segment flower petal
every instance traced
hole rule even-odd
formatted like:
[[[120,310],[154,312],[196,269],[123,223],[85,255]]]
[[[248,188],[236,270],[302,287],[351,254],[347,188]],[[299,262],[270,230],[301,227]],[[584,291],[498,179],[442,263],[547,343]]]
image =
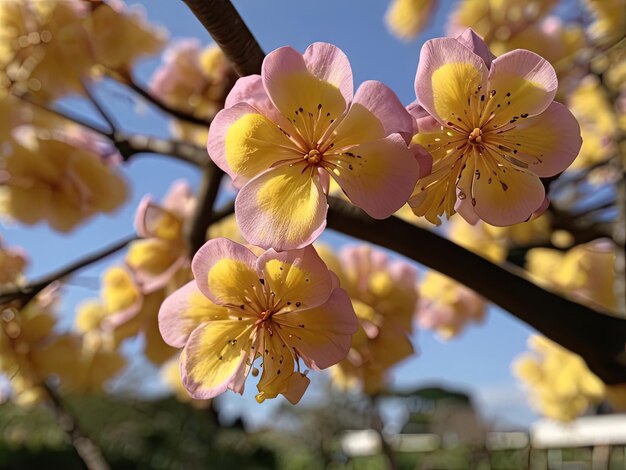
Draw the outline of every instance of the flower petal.
[[[274,322],[281,326],[277,330],[283,339],[290,347],[295,348],[309,367],[316,369],[322,369],[332,366],[345,358],[350,348],[352,336],[358,330],[358,321],[354,312],[350,299],[345,291],[339,288],[334,290],[327,302],[319,307],[274,317]]]
[[[351,147],[349,152],[333,155],[325,156],[334,166],[331,171],[331,175],[354,204],[360,207],[373,217],[379,219],[387,217],[391,215],[406,203],[411,194],[419,175],[419,167],[412,151],[408,149],[404,139],[398,134],[394,134],[383,139]]]
[[[580,133],[580,127],[575,117],[564,105],[553,101],[546,111],[536,117],[518,121],[515,128],[500,135],[499,138],[510,145],[515,151],[513,157],[528,165],[529,170],[541,177],[547,177],[555,175],[563,171],[574,161],[582,145],[582,139]]]
[[[290,377],[294,372],[294,359],[292,355],[292,351],[288,344],[284,342],[280,334],[270,334],[267,330],[263,330],[263,349],[262,353],[263,369],[262,375],[257,387],[263,398],[274,398],[279,394],[287,390],[287,383]]]
[[[318,306],[326,302],[330,296],[333,281],[329,270],[313,247],[310,245],[302,249],[286,251],[278,253],[273,250],[269,250],[259,257],[257,264],[258,273],[270,291],[275,293],[275,305],[285,305],[281,311],[280,315],[295,309],[306,309]]]
[[[507,226],[527,221],[542,204],[545,198],[545,190],[541,181],[537,176],[530,172],[512,165],[497,166],[493,164],[488,165],[485,158],[477,158],[475,164],[475,170],[471,193],[475,212],[483,221],[496,226]]]
[[[256,271],[256,256],[245,247],[226,238],[217,238],[208,241],[199,249],[192,261],[192,269],[197,286],[204,295],[214,303],[218,305],[231,304],[237,306],[247,303],[244,299],[250,289],[261,288]],[[243,309],[241,309],[242,313],[247,313],[245,304]]]
[[[191,333],[198,325],[211,321],[228,319],[229,315],[228,309],[214,304],[200,292],[195,282],[191,281],[166,298],[159,309],[158,322],[161,334],[166,343],[177,348],[182,348],[185,344]]]
[[[477,92],[481,89],[485,89],[487,81],[487,67],[482,59],[456,40],[451,38],[438,38],[426,42],[422,48],[415,83],[416,96],[421,106],[425,109],[442,124],[446,125],[450,122],[457,123],[459,119],[471,132],[473,125],[471,121],[471,114],[478,114],[478,103]],[[471,111],[470,116],[465,114]]]
[[[394,133],[400,133],[403,137],[408,136],[409,141],[413,134],[413,122],[410,115],[393,91],[381,82],[371,80],[363,83],[358,88],[353,100],[352,105],[359,104],[363,106],[371,112],[382,124],[384,128],[385,136]]]
[[[488,70],[490,67],[492,62],[496,57],[489,49],[489,48],[479,35],[478,35],[470,28],[468,28],[459,36],[455,39],[460,43],[469,49],[475,54],[482,58]]]
[[[286,385],[286,389],[282,393],[283,395],[291,404],[296,405],[300,400],[308,387],[310,383],[310,379],[305,375],[298,372],[294,372],[289,378]]]
[[[146,238],[153,237],[168,241],[179,241],[182,237],[182,221],[179,216],[155,203],[147,196],[142,199],[138,208],[135,219],[135,225],[138,235]]]
[[[297,149],[293,143],[280,129],[276,124],[245,103],[239,103],[233,107],[219,112],[209,129],[208,148],[209,154],[215,163],[230,176],[238,187],[279,161],[300,156],[302,152]]]
[[[316,172],[300,165],[280,165],[263,173],[246,184],[238,194],[235,204],[235,210],[239,227],[243,236],[249,243],[266,248],[273,248],[278,251],[300,248],[312,243],[324,229],[326,222],[327,203]]]
[[[557,91],[558,83],[557,76],[551,64],[540,56],[532,52],[524,50],[513,50],[493,60],[488,79],[490,98],[486,108],[494,112],[493,124],[488,126],[487,129],[504,126],[515,120],[528,116],[534,116],[545,111],[552,102]],[[489,112],[483,112],[483,119],[489,118]]]
[[[224,392],[235,379],[241,364],[246,358],[251,345],[251,333],[253,326],[244,322],[232,321],[217,321],[201,324],[192,332],[181,356],[181,370],[182,382],[193,398],[200,399],[212,398]]]
[[[382,122],[369,110],[361,104],[357,103],[351,105],[347,113],[338,123],[332,132],[332,136],[328,140],[332,142],[332,147],[328,150],[338,152],[344,150],[352,146],[384,138],[387,135]]]
[[[303,56],[304,61],[310,73],[320,79],[330,83],[338,88],[341,92],[346,102],[349,103],[353,97],[353,79],[352,70],[348,58],[342,50],[332,44],[320,42],[317,42],[310,45],[306,50]]]
[[[315,68],[314,72],[321,74],[320,78],[308,69],[303,56],[290,47],[282,47],[268,54],[262,63],[262,78],[264,86],[271,100],[275,106],[299,131],[307,145],[312,145],[320,139],[331,123],[344,114],[347,106],[347,102],[338,85],[324,79],[336,79],[333,71],[329,69],[329,75],[322,73],[322,69]],[[312,119],[316,122],[315,126],[310,126]]]

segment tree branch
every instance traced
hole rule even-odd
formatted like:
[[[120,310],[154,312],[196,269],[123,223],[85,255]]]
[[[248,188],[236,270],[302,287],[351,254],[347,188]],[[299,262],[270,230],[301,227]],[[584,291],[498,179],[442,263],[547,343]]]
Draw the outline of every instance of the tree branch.
[[[498,266],[436,234],[393,217],[383,220],[372,220],[361,210],[341,200],[329,197],[328,227],[341,232],[392,250],[454,279],[472,289],[553,340],[583,357],[594,372],[605,382],[610,384],[626,382],[626,320],[597,311],[562,297],[557,294],[541,288],[511,269]]]
[[[64,278],[92,264],[105,258],[127,246],[129,243],[137,239],[137,235],[131,235],[103,249],[89,255],[62,268],[36,281],[24,286],[11,289],[0,290],[0,306],[14,302],[18,302],[22,305],[24,305],[34,298],[41,291],[51,284]]]
[[[187,238],[189,245],[190,256],[193,256],[206,241],[206,233],[214,218],[214,212],[213,208],[218,194],[222,178],[224,174],[222,170],[212,163],[205,168],[199,189],[196,197],[197,203],[188,229]]]
[[[69,437],[72,445],[85,465],[90,470],[108,470],[110,467],[104,457],[100,448],[83,432],[74,416],[68,411],[61,398],[53,387],[42,381],[41,385],[50,399],[52,405],[58,422]]]
[[[162,139],[155,137],[143,135],[127,134],[119,132],[114,135],[113,143],[126,162],[136,155],[144,153],[155,154],[166,156],[200,167],[205,167],[211,163],[205,148],[185,141]]]
[[[261,73],[261,65],[265,55],[254,37],[235,8],[229,0],[183,0],[220,47],[239,76],[244,76]]]
[[[204,119],[194,116],[194,115],[168,105],[159,98],[138,84],[132,79],[126,79],[120,78],[113,74],[108,74],[114,79],[118,80],[130,88],[134,92],[146,101],[162,111],[179,120],[208,128],[211,120]]]

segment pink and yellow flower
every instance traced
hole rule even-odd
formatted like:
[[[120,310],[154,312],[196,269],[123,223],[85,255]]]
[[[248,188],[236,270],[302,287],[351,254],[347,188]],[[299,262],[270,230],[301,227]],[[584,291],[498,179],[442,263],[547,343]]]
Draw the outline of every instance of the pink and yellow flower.
[[[187,245],[184,231],[185,223],[191,216],[195,206],[195,200],[188,185],[183,181],[175,181],[160,206],[149,196],[144,197],[137,210],[135,223],[138,235],[144,239],[133,242],[130,246],[125,261],[135,274],[135,278],[141,288],[142,293],[147,294],[165,286],[181,269],[188,268],[190,262],[187,252]]]
[[[418,116],[418,132],[413,139],[433,154],[432,174],[419,179],[409,203],[417,215],[424,215],[431,222],[439,224],[439,217],[444,213],[449,217],[457,211],[471,223],[481,219],[492,225],[505,226],[525,221],[547,206],[546,195],[540,178],[553,176],[565,170],[573,161],[581,146],[580,128],[572,114],[561,104],[553,101],[558,85],[555,71],[547,61],[530,51],[516,50],[494,58],[483,41],[470,29],[457,38],[441,38],[428,41],[422,49],[415,84],[418,102],[431,117]]]
[[[331,369],[334,384],[342,389],[361,388],[366,394],[377,394],[385,385],[390,368],[415,353],[409,336],[413,333],[413,318],[418,305],[417,274],[414,268],[402,261],[390,261],[384,253],[367,245],[342,248],[338,258],[329,250],[322,247],[320,253],[327,264],[339,277],[341,286],[346,289],[352,301],[360,326],[359,330],[352,338],[351,348],[348,357]]]
[[[279,253],[269,250],[257,257],[248,249],[227,239],[215,239],[208,242],[197,252],[192,262],[195,280],[184,286],[165,300],[159,314],[160,330],[166,342],[172,346],[184,349],[181,358],[181,372],[183,383],[194,399],[212,398],[229,389],[242,394],[245,380],[253,367],[255,359],[262,358],[263,372],[259,382],[257,400],[261,402],[282,393],[291,403],[298,403],[310,380],[300,370],[300,359],[311,369],[322,369],[332,366],[344,358],[349,351],[352,334],[356,332],[358,323],[348,296],[342,289],[336,287],[336,280],[312,247]]]
[[[393,92],[383,84],[375,81],[365,82],[353,96],[352,72],[347,57],[335,46],[323,43],[314,43],[302,55],[290,47],[282,47],[270,53],[264,60],[261,74],[240,79],[227,98],[224,110],[218,113],[209,130],[208,152],[211,157],[241,188],[235,204],[238,223],[244,237],[252,244],[281,251],[303,247],[311,243],[325,228],[329,177],[333,177],[352,202],[376,219],[388,217],[406,202],[418,176],[419,166],[413,150],[408,149],[406,140],[412,133],[412,120]]]

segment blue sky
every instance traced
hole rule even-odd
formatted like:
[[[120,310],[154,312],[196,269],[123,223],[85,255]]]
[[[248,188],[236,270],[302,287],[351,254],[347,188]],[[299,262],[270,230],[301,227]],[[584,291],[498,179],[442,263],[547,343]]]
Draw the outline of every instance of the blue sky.
[[[443,35],[443,24],[453,5],[454,0],[443,0],[433,23],[414,41],[405,44],[388,34],[382,21],[388,2],[364,2],[360,0],[318,0],[314,2],[298,2],[283,0],[236,0],[235,5],[266,52],[284,45],[290,45],[301,51],[314,41],[331,42],[343,49],[351,60],[356,85],[365,80],[374,79],[382,81],[392,88],[406,105],[414,100],[413,84],[421,45],[427,39]],[[507,424],[527,425],[537,418],[525,404],[523,392],[510,372],[510,363],[515,356],[526,349],[526,340],[531,330],[511,315],[491,307],[487,321],[479,327],[471,327],[459,338],[444,344],[429,332],[419,332],[414,339],[421,353],[395,369],[393,376],[397,387],[408,388],[437,383],[468,391],[473,394],[487,418],[505,428]],[[68,236],[60,235],[41,225],[31,228],[3,225],[2,234],[9,245],[19,245],[27,249],[32,261],[29,276],[36,277],[131,233],[134,208],[145,192],[160,198],[175,178],[186,178],[194,187],[198,181],[197,171],[190,166],[158,156],[139,156],[123,170],[132,184],[132,198],[124,208],[111,217],[98,216]],[[160,136],[168,135],[166,120],[152,109],[132,103],[123,97],[133,95],[116,86],[107,85],[99,91],[125,130]],[[142,0],[151,21],[167,27],[172,38],[195,37],[207,44],[210,40],[207,33],[180,1],[164,0]],[[121,258],[117,256],[83,271],[71,281],[65,291],[62,327],[70,326],[75,305],[85,298],[97,296],[101,269]],[[221,399],[225,415],[234,415],[245,408],[247,420],[258,425],[265,425],[275,403],[256,404],[253,400],[255,386],[250,384],[244,398],[231,394]],[[143,62],[136,71],[140,81],[147,81],[160,59],[154,58]],[[326,239],[337,245],[351,241],[345,237],[332,236]],[[319,399],[320,394],[312,391],[303,402]],[[74,100],[69,100],[65,106],[75,106]],[[78,108],[88,115],[90,110]]]

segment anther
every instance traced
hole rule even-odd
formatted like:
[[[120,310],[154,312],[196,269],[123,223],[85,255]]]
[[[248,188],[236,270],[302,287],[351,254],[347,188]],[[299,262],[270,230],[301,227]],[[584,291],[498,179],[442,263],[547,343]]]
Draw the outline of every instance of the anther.
[[[312,149],[304,157],[307,161],[307,162],[315,165],[319,163],[322,159],[322,155],[319,150],[315,149]]]
[[[468,138],[470,143],[475,144],[480,144],[482,141],[482,131],[480,128],[476,128],[470,133]]]

